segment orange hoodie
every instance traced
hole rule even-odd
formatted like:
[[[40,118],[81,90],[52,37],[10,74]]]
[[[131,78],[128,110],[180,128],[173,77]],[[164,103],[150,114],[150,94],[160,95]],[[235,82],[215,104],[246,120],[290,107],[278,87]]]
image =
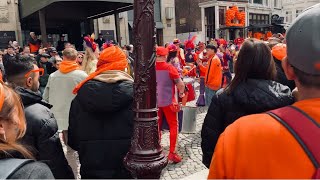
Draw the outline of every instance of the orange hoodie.
[[[288,130],[277,121],[267,114],[258,114],[243,117],[228,127],[220,137],[213,156],[208,179],[213,179],[228,178],[232,179],[236,178],[249,179],[263,179],[267,178],[288,179],[296,178],[303,179],[311,179],[315,172],[315,168],[301,146]],[[297,107],[305,112],[319,123],[320,123],[320,98],[300,101],[293,105]]]
[[[200,71],[204,71],[206,72],[205,79],[205,85],[211,89],[216,91],[220,89],[222,84],[222,71],[221,62],[219,58],[216,55],[210,59],[207,66],[200,65]]]

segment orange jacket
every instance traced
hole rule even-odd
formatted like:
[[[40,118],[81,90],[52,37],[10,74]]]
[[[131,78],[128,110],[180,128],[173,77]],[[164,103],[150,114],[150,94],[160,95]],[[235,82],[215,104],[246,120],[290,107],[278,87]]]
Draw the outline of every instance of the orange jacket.
[[[222,73],[221,62],[219,58],[215,55],[213,58],[208,61],[208,65],[206,66],[200,65],[200,71],[204,71],[206,72],[205,79],[205,85],[211,89],[217,91],[215,90],[219,90],[221,88],[222,80]]]
[[[278,179],[291,179],[295,178],[304,179],[310,179],[316,171],[315,168],[301,146],[288,130],[277,121],[267,114],[257,114],[243,117],[228,127],[220,137],[212,160],[208,179],[230,178],[231,179],[237,178],[248,179],[252,178],[257,179],[277,178]],[[318,99],[314,99],[299,101],[293,105],[297,107],[305,112],[319,123],[320,123],[320,98]]]
[[[32,53],[37,53],[40,47],[40,45],[38,44],[35,45],[31,43],[29,43],[30,51]]]

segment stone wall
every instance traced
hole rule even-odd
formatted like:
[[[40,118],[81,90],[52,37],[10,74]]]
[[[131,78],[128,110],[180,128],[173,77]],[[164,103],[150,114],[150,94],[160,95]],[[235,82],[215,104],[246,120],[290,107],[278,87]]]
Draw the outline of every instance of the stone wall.
[[[14,39],[12,37],[11,40],[19,40],[17,41],[21,44],[22,44],[21,35],[21,27],[19,17],[18,4],[18,0],[0,0],[0,44],[2,39],[2,41],[8,41],[6,40],[10,39],[7,35],[11,34],[10,37],[14,31]],[[11,33],[7,33],[7,31],[13,32]]]
[[[185,33],[202,31],[201,22],[201,8],[199,7],[199,3],[204,1],[206,0],[175,0],[176,4],[176,10],[175,8],[176,14],[176,22],[177,34],[181,34]]]

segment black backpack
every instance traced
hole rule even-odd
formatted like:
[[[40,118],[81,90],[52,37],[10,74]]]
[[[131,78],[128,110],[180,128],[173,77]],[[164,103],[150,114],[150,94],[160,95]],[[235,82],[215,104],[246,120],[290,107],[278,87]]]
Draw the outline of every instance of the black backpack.
[[[28,159],[22,159],[10,158],[8,159],[1,159],[0,162],[0,179],[7,179],[11,177],[15,172],[25,165],[29,163],[34,162],[34,160]]]

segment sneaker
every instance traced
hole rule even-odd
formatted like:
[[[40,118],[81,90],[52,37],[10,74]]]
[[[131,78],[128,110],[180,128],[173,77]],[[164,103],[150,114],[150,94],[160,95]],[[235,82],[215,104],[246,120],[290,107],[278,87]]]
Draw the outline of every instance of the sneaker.
[[[168,160],[174,163],[179,163],[183,160],[182,159],[178,154],[174,153],[169,153],[168,158]]]

